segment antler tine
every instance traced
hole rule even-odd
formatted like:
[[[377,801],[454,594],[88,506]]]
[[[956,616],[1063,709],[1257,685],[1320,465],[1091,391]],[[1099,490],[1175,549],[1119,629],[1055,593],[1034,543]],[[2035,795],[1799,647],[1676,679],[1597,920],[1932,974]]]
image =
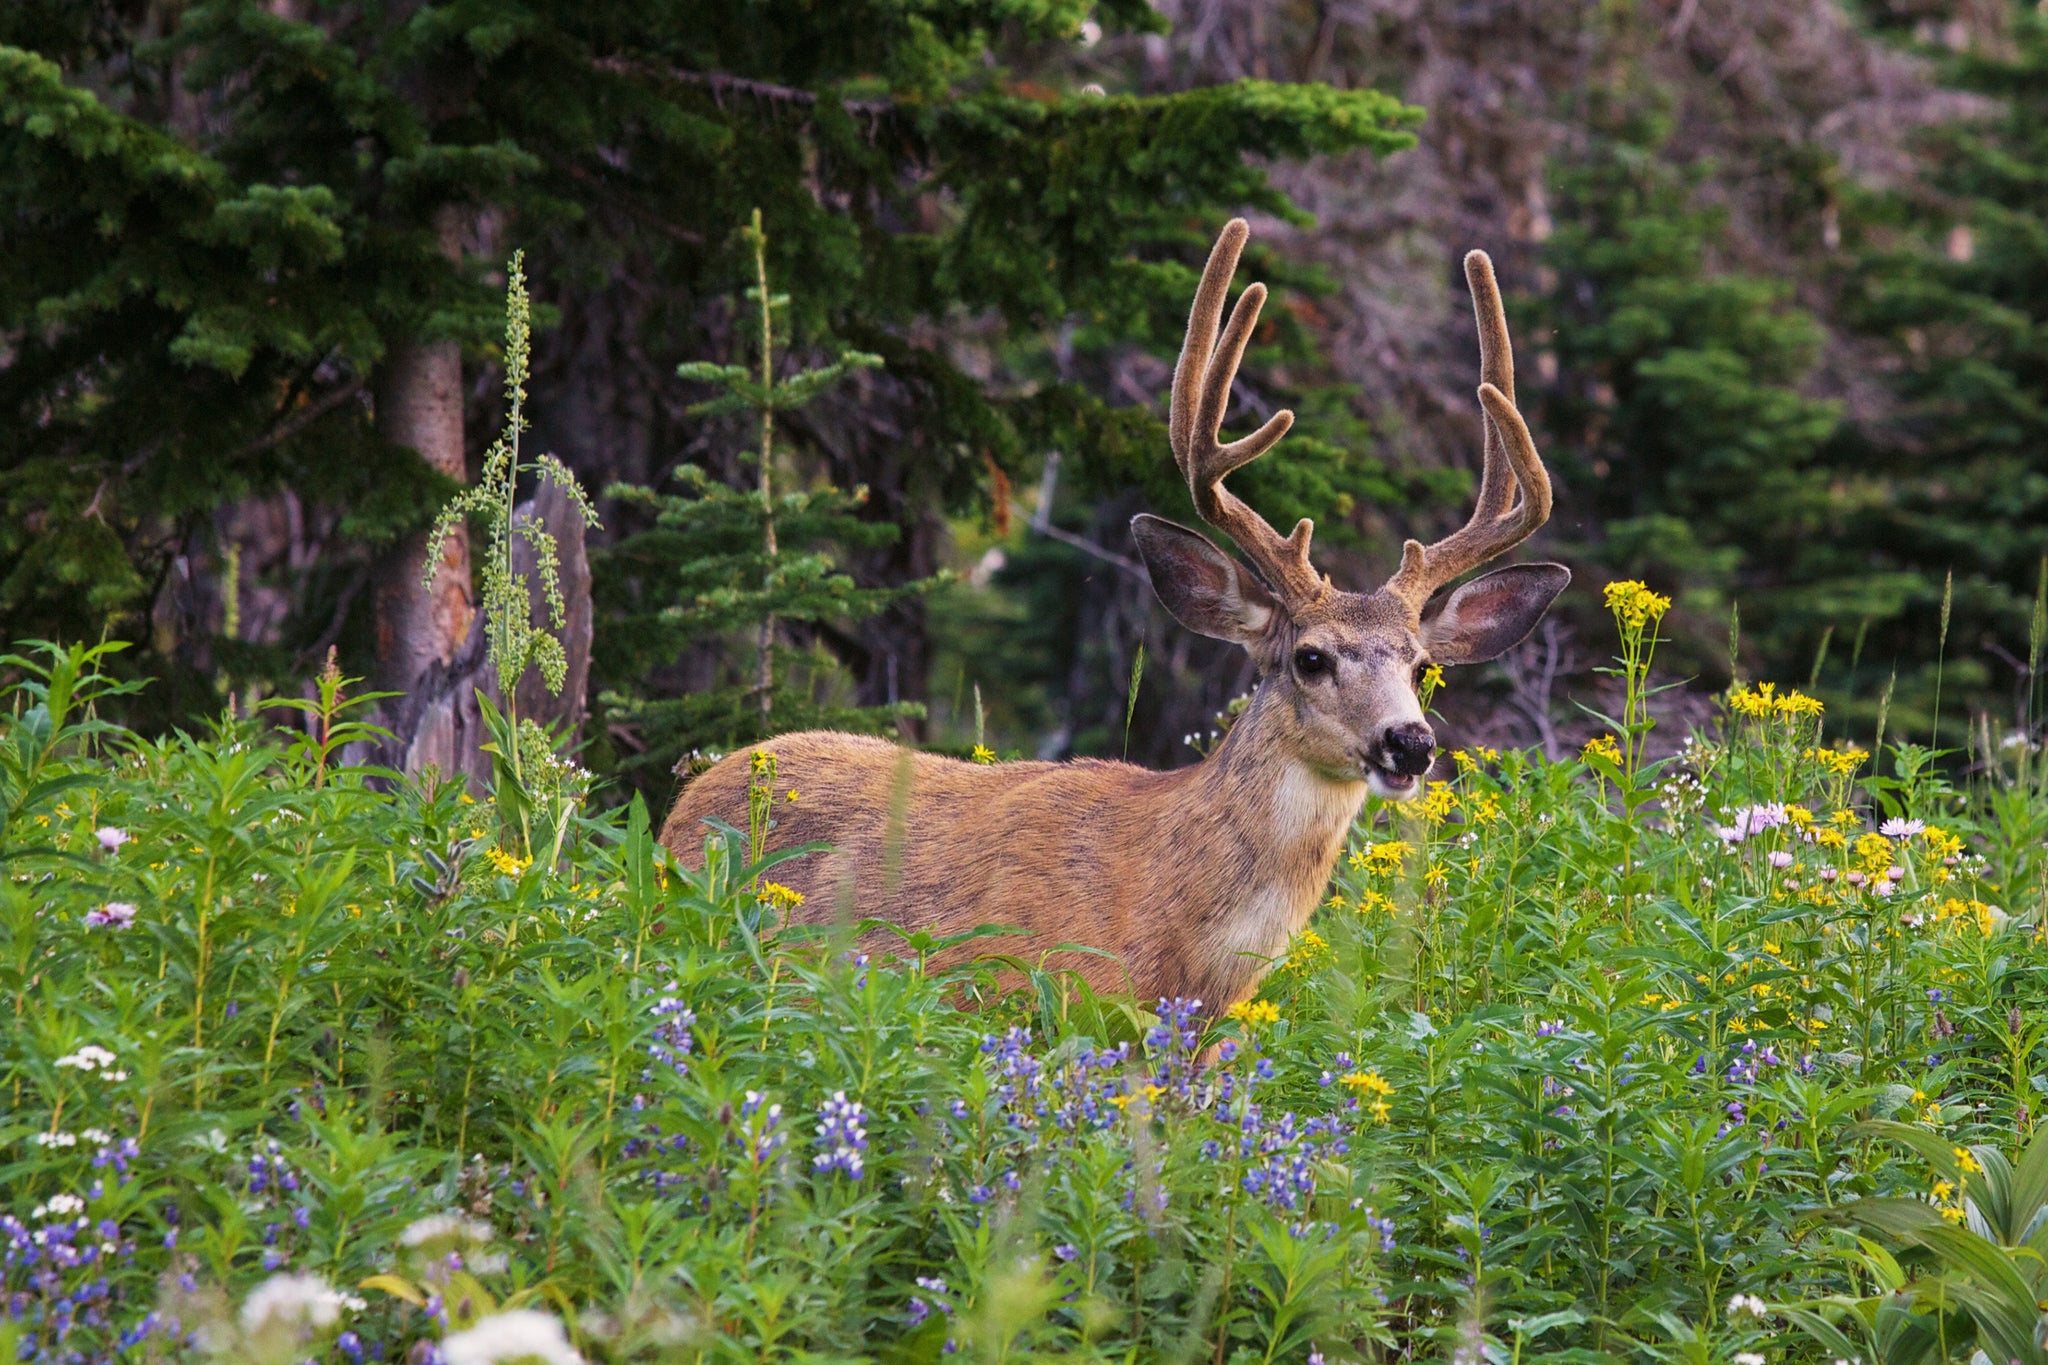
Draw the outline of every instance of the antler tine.
[[[1514,399],[1513,355],[1503,307],[1490,258],[1477,249],[1467,254],[1465,268],[1473,299],[1481,352],[1481,382],[1478,392],[1483,414],[1484,450],[1481,480],[1474,512],[1464,528],[1427,547],[1413,540],[1404,543],[1402,565],[1385,589],[1418,612],[1436,590],[1458,576],[1510,550],[1541,527],[1549,518],[1553,495],[1548,475]]]
[[[1313,522],[1303,517],[1286,538],[1221,483],[1230,473],[1271,450],[1292,426],[1292,411],[1278,411],[1254,433],[1228,444],[1221,442],[1220,427],[1228,407],[1232,384],[1267,294],[1262,284],[1253,283],[1242,293],[1217,339],[1224,301],[1250,230],[1243,219],[1233,219],[1223,230],[1212,249],[1191,310],[1186,338],[1174,373],[1168,437],[1201,519],[1230,536],[1270,586],[1288,600],[1314,600],[1327,586],[1308,561]]]

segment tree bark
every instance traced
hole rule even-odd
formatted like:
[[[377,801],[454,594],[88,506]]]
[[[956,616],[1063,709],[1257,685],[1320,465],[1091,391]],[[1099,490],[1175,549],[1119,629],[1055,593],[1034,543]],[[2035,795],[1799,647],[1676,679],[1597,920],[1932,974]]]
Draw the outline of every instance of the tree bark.
[[[394,690],[409,691],[431,666],[450,662],[466,638],[475,609],[471,593],[469,541],[466,527],[458,526],[442,547],[440,566],[431,587],[421,587],[427,552],[425,531],[408,536],[385,558],[375,598],[377,685]],[[394,443],[414,449],[430,466],[459,482],[466,482],[461,354],[457,341],[403,341],[392,345],[375,378],[375,417],[380,434]],[[453,261],[461,256],[461,213],[447,205],[436,213],[442,252]]]

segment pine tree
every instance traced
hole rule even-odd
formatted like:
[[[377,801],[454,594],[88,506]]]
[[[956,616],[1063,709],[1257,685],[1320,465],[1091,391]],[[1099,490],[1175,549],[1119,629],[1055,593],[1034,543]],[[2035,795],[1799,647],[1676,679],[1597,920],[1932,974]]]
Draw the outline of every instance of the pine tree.
[[[1859,326],[1891,348],[1887,379],[1901,407],[1882,428],[1857,433],[1854,458],[1869,490],[1847,532],[1868,549],[1873,575],[1913,585],[1872,616],[1868,653],[1902,662],[1893,729],[1918,741],[1931,735],[1937,657],[1943,709],[1962,714],[1988,709],[2003,720],[2024,721],[2031,684],[2027,645],[2037,583],[2048,548],[2048,16],[2029,0],[2015,0],[1979,46],[1961,54],[1936,51],[1954,85],[1992,100],[1989,117],[1963,119],[1943,130],[1930,150],[1938,202],[1891,195],[1870,208],[1876,224],[1847,284]],[[1943,582],[1953,573],[1952,620],[1943,621]]]
[[[881,366],[876,355],[849,349],[825,364],[788,372],[775,318],[791,301],[770,289],[766,235],[758,210],[740,235],[751,252],[754,282],[744,293],[754,355],[747,363],[684,362],[678,375],[720,393],[691,407],[694,416],[744,416],[757,443],[744,457],[757,471],[754,488],[733,487],[690,463],[675,471],[687,493],[666,495],[645,487],[614,485],[609,496],[652,510],[657,526],[627,539],[599,565],[615,628],[601,645],[612,677],[639,678],[711,637],[752,636],[751,668],[738,650],[727,652],[722,670],[733,675],[675,697],[649,697],[644,689],[616,690],[603,698],[615,733],[632,734],[639,750],[618,765],[624,775],[657,781],[682,757],[714,753],[782,731],[823,727],[879,732],[922,711],[914,706],[856,707],[828,700],[844,690],[829,652],[815,646],[816,632],[869,616],[937,579],[886,589],[862,589],[833,562],[834,544],[873,547],[893,539],[897,528],[857,518],[867,491],[824,488],[777,491],[778,478],[790,474],[776,447],[776,417],[802,410],[855,371]],[[810,633],[813,648],[785,645],[782,638],[790,626]]]
[[[1544,302],[1559,379],[1540,388],[1549,452],[1574,517],[1600,537],[1580,552],[1618,576],[1644,578],[1676,595],[1678,606],[1665,628],[1677,637],[1665,666],[1710,677],[1725,671],[1728,613],[1738,599],[1751,648],[1774,660],[1815,611],[1824,617],[1840,608],[1832,566],[1809,552],[1827,513],[1828,470],[1819,462],[1839,419],[1835,404],[1806,397],[1800,388],[1817,361],[1823,332],[1813,318],[1790,303],[1784,283],[1712,268],[1719,219],[1693,201],[1700,168],[1675,164],[1663,153],[1669,127],[1652,108],[1611,111],[1605,134],[1556,169],[1559,226],[1545,250],[1556,281]]]

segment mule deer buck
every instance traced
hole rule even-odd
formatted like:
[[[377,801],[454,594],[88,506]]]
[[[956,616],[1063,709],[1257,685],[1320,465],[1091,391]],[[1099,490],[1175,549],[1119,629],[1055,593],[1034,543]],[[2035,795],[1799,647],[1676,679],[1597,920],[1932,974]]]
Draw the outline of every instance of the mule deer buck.
[[[1069,943],[1107,952],[1054,954],[1098,990],[1199,998],[1216,1013],[1247,997],[1318,904],[1349,829],[1368,794],[1404,800],[1419,791],[1436,749],[1416,691],[1424,667],[1485,661],[1522,640],[1570,579],[1555,563],[1505,567],[1436,596],[1451,580],[1513,548],[1546,522],[1552,505],[1550,481],[1515,402],[1510,341],[1490,259],[1475,250],[1464,261],[1480,337],[1484,452],[1476,509],[1465,527],[1429,546],[1407,541],[1398,571],[1373,593],[1340,591],[1310,566],[1310,519],[1284,537],[1222,484],[1225,476],[1276,446],[1293,421],[1285,410],[1234,443],[1219,437],[1236,372],[1265,300],[1262,284],[1247,287],[1218,336],[1225,298],[1249,230],[1233,219],[1210,252],[1172,383],[1169,442],[1201,518],[1236,542],[1250,569],[1197,532],[1146,514],[1131,528],[1157,596],[1186,628],[1244,646],[1259,679],[1241,718],[1204,763],[1166,773],[1103,760],[975,765],[841,732],[790,733],[751,748],[774,752],[780,764],[769,849],[820,841],[832,850],[782,864],[780,875],[807,898],[793,918],[816,924],[850,912],[945,936],[993,923],[1028,930],[1027,960]],[[689,865],[700,866],[706,816],[746,827],[751,750],[739,751],[693,779],[663,827],[661,841]]]

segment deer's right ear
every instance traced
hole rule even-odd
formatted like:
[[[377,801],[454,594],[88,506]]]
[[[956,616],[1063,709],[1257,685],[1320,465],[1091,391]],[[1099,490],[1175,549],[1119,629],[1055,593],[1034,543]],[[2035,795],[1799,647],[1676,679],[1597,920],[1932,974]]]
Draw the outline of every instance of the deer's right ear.
[[[1191,630],[1214,638],[1249,645],[1262,635],[1280,612],[1280,603],[1249,571],[1199,533],[1150,514],[1135,516],[1131,529],[1155,592],[1176,620]]]

